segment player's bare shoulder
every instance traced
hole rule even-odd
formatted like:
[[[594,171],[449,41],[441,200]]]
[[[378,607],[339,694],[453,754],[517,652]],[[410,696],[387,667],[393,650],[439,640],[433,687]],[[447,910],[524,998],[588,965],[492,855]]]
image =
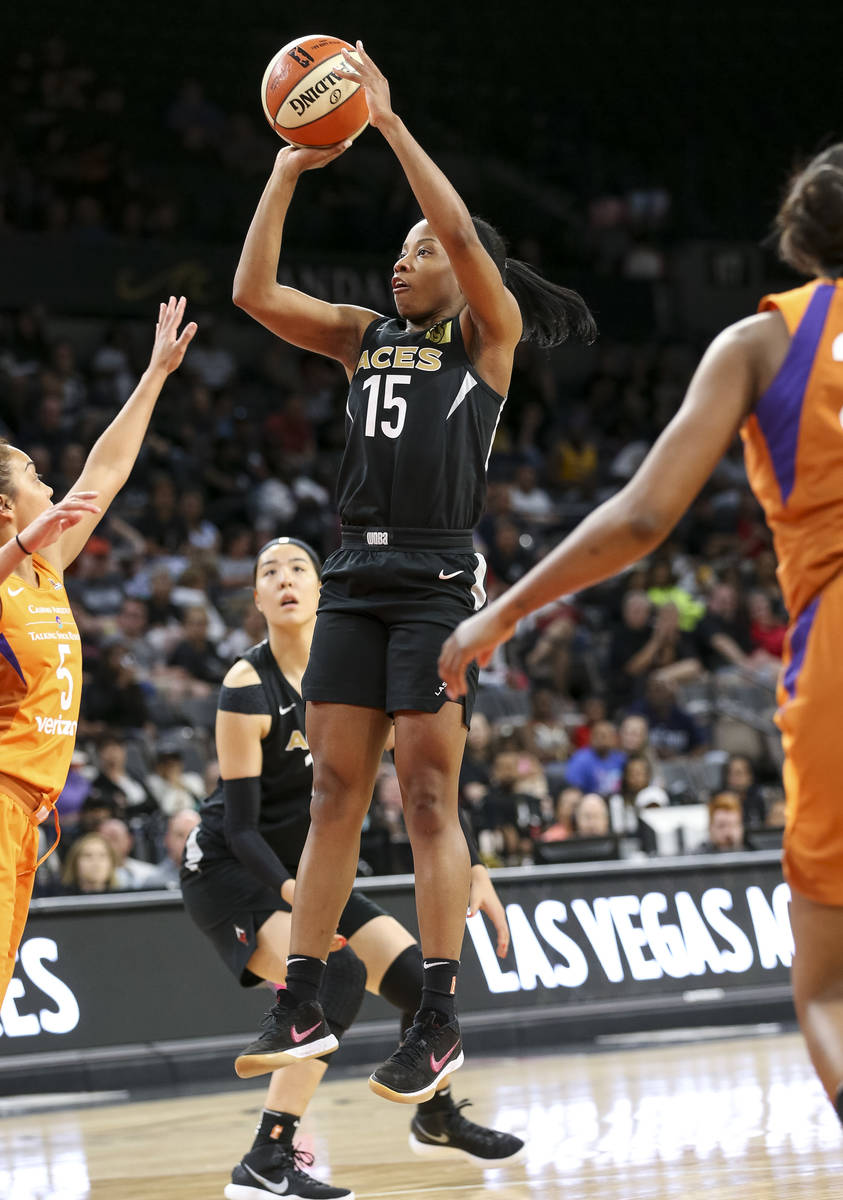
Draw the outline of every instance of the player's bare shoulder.
[[[743,319],[728,327],[721,336],[730,341],[733,349],[745,355],[754,377],[756,398],[761,396],[770,385],[783,364],[789,350],[791,338],[784,319],[778,310],[769,310]]]
[[[224,686],[231,688],[239,688],[261,684],[260,676],[254,666],[245,659],[240,659],[228,670],[223,681]]]

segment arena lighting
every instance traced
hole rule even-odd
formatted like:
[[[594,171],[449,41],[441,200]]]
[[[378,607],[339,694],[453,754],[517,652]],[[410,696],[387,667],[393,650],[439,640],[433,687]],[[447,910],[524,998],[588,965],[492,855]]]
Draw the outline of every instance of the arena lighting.
[[[489,992],[501,993],[559,988],[575,989],[585,984],[593,971],[600,971],[608,983],[620,985],[628,980],[653,981],[667,976],[678,980],[712,974],[743,975],[757,962],[765,970],[791,966],[793,943],[788,914],[789,889],[783,882],[774,889],[769,902],[761,887],[751,884],[741,891],[750,915],[750,928],[743,929],[727,915],[733,909],[737,893],[722,885],[705,889],[696,900],[688,891],[678,890],[672,897],[675,918],[663,919],[670,907],[667,896],[661,892],[570,900],[568,904],[554,899],[541,900],[530,913],[520,902],[507,905],[515,969],[501,967],[486,925],[478,917],[468,920],[468,928]]]

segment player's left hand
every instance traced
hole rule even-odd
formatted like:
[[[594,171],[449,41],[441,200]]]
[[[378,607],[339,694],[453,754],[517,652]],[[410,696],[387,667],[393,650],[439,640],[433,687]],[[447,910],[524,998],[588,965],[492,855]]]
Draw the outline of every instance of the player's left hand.
[[[334,68],[335,73],[345,78],[355,81],[364,87],[369,111],[370,124],[376,128],[390,118],[393,114],[391,105],[389,84],[385,77],[364,49],[362,41],[357,40],[355,53],[343,49],[345,66]]]
[[[505,911],[485,866],[481,864],[474,864],[471,869],[471,877],[468,916],[473,916],[479,911],[484,911],[493,924],[497,937],[496,951],[499,958],[504,958],[508,952],[510,937]]]
[[[160,303],[154,343],[150,360],[150,369],[163,369],[169,374],[176,370],[182,362],[187,348],[197,331],[196,322],[189,322],[179,334],[179,328],[185,312],[186,298],[183,296],[177,300],[172,295],[166,304]]]
[[[501,615],[501,609],[494,604],[460,623],[443,645],[438,662],[439,678],[446,683],[448,699],[457,700],[466,692],[465,670],[472,660],[476,659],[481,667],[486,666],[498,644],[509,639],[513,635],[517,622],[509,621]]]

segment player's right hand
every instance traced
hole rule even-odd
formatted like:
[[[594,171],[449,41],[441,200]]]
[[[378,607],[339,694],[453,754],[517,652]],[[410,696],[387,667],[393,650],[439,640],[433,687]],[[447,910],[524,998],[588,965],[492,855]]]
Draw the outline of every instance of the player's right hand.
[[[351,146],[351,140],[347,140],[328,147],[319,148],[286,146],[279,151],[276,157],[276,169],[284,172],[291,171],[297,176],[305,171],[317,169],[323,167],[337,158]]]

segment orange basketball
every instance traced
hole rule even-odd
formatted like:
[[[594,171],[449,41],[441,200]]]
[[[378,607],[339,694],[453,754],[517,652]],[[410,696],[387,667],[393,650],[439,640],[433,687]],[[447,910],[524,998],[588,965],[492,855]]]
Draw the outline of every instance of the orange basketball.
[[[354,50],[342,39],[321,35],[310,35],[287,43],[270,61],[264,73],[261,90],[263,108],[270,125],[283,139],[296,146],[325,147],[356,137],[367,126],[369,117],[364,90],[357,83],[336,75],[333,68],[344,65],[342,49]]]

